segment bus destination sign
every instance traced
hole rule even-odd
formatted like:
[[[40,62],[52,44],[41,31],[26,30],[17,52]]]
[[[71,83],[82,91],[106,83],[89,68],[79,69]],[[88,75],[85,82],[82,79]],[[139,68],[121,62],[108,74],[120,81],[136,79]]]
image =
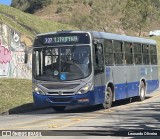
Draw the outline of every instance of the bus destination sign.
[[[90,44],[90,37],[88,33],[57,33],[55,34],[50,34],[38,36],[35,40],[34,45],[34,47],[39,47],[49,45],[49,46],[58,45],[67,45],[82,44]]]
[[[68,43],[79,42],[79,36],[65,36],[59,37],[61,36],[57,37],[45,37],[43,41],[44,44],[48,44],[61,43]]]

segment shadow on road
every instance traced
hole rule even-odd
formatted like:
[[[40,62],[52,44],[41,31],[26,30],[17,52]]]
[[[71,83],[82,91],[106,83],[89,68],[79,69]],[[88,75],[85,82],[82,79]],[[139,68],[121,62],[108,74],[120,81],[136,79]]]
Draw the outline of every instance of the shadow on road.
[[[106,123],[102,123],[104,124],[100,126],[95,124],[96,125],[86,126],[75,126],[81,128],[86,127],[89,129],[95,129],[96,131],[100,130],[108,132],[106,134],[106,136],[109,131],[110,131],[114,133],[114,134],[118,134],[122,136],[124,135],[125,137],[128,133],[129,132],[134,132],[138,133],[141,132],[146,135],[148,134],[150,138],[160,138],[157,136],[152,136],[150,135],[154,132],[156,132],[158,134],[160,133],[155,131],[160,131],[160,103],[158,102],[150,102],[152,103],[142,104],[141,107],[137,106],[133,108],[131,109],[133,110],[126,109],[128,110],[120,110],[115,113],[111,113],[101,116],[103,117],[98,117],[99,119],[113,119],[113,121],[108,121],[106,120]],[[87,135],[94,136],[100,136],[105,135],[105,133],[96,132],[98,133],[92,132],[94,133],[90,133]],[[136,138],[141,136],[133,136],[132,134],[132,138]],[[147,137],[143,135],[142,139]]]
[[[87,131],[83,134],[87,135],[92,136],[108,136],[109,133],[117,134],[117,136],[126,136],[130,138],[142,138],[146,139],[146,136],[141,137],[139,136],[127,136],[127,135],[129,131],[136,132],[143,132],[147,131],[151,133],[153,131],[160,130],[160,103],[158,102],[152,102],[148,103],[144,103],[140,104],[142,106],[136,105],[133,106],[135,107],[124,109],[119,109],[114,112],[109,113],[100,115],[99,114],[98,119],[104,119],[103,123],[99,125],[95,123],[96,124],[84,125],[74,125],[75,129],[77,128],[82,129],[84,128],[93,129],[96,131],[103,131],[101,132],[87,132]],[[90,112],[97,111],[101,110],[99,106],[92,106],[70,107],[64,112],[62,113],[57,113],[52,110],[53,109],[47,108],[37,108],[32,104],[34,103],[27,103],[29,104],[22,105],[12,109],[8,111],[11,114],[19,113],[19,115],[37,115],[42,114],[40,115],[47,114],[63,114],[59,117],[65,117],[64,113],[68,116],[74,115],[77,113],[85,113]],[[128,105],[130,103],[135,103],[135,102],[132,98],[132,102],[130,99],[127,99],[123,100],[117,101],[113,103],[113,108],[124,105]],[[150,97],[145,98],[150,100]],[[159,138],[155,136],[153,137],[158,139]],[[41,110],[39,111],[32,111],[34,110]],[[148,137],[153,138],[152,135]],[[96,120],[96,117],[95,119],[92,120]],[[25,113],[28,112],[30,113]]]
[[[50,114],[54,113],[55,114],[59,112],[56,112],[52,109],[49,107],[36,107],[33,103],[29,103],[27,104],[21,105],[11,109],[7,112],[10,114],[17,114],[21,115],[24,114],[22,115],[26,114],[24,115],[30,114],[34,115],[39,114]],[[99,105],[95,105],[97,106],[76,106],[74,107],[68,106],[67,109],[63,112],[60,113],[84,113],[98,111],[102,109],[103,108]],[[113,109],[115,107],[124,105],[136,102],[135,99],[125,99],[123,100],[119,100],[113,103],[112,105]],[[146,99],[152,98],[150,97],[146,97]],[[39,111],[38,113],[36,112]]]

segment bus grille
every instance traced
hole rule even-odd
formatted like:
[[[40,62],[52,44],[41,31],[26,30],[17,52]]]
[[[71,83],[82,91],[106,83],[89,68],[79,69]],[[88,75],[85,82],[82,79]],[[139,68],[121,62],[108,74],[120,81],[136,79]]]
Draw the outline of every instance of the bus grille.
[[[47,84],[40,84],[43,86],[48,89],[73,89],[79,85],[80,84],[63,84],[59,85]]]
[[[73,95],[75,93],[73,92],[63,92],[62,96],[63,95]],[[47,92],[47,94],[52,95],[59,95],[59,92]]]

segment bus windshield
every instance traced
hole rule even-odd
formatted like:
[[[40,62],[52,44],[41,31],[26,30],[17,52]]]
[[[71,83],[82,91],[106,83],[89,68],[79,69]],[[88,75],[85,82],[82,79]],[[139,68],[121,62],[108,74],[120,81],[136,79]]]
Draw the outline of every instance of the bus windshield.
[[[88,77],[91,73],[91,49],[89,45],[78,46],[74,45],[75,46],[50,47],[44,48],[35,48],[33,53],[34,55],[33,62],[35,66],[35,70],[34,68],[33,73],[34,78],[38,80],[55,81],[68,81],[82,79]]]

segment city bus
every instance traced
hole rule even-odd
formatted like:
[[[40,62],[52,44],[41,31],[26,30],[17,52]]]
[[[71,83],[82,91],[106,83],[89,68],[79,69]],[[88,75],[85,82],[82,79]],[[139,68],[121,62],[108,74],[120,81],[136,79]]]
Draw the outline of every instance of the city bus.
[[[114,101],[133,97],[140,101],[144,100],[146,95],[156,90],[159,86],[158,75],[157,54],[156,41],[148,39],[102,32],[92,31],[58,31],[44,34],[40,34],[36,36],[33,46],[32,70],[33,86],[33,96],[35,105],[52,107],[55,111],[63,111],[68,106],[87,105],[99,105],[105,109],[109,109]]]

